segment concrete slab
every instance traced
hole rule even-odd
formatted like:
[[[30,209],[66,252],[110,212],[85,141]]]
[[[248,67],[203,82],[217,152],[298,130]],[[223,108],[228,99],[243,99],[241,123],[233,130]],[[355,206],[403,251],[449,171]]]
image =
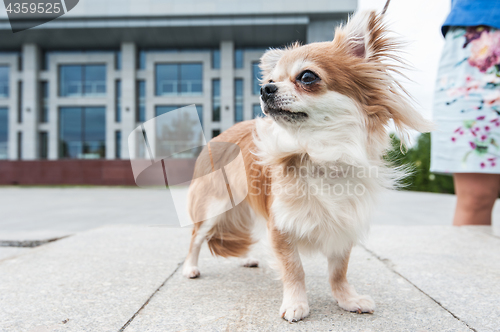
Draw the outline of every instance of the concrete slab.
[[[74,232],[87,230],[106,225],[129,224],[148,226],[153,225],[176,225],[177,218],[170,192],[163,190],[132,188],[84,187],[43,188],[31,187],[26,188],[10,187],[2,187],[0,191],[0,197],[2,216],[0,223],[0,230],[22,231],[47,230]],[[177,188],[175,192],[185,196],[188,188]]]
[[[310,316],[303,321],[291,324],[282,319],[279,314],[282,296],[282,287],[275,274],[265,262],[267,254],[261,249],[252,255],[264,261],[260,268],[245,268],[238,265],[237,261],[212,258],[205,247],[202,251],[200,262],[201,278],[188,280],[178,271],[152,299],[125,330],[126,332],[169,331],[470,331],[467,327],[405,280],[391,271],[382,263],[364,249],[358,247],[353,251],[348,277],[360,293],[371,295],[378,305],[374,315],[349,313],[339,308],[332,298],[327,278],[326,260],[322,256],[303,257],[311,312]]]
[[[44,230],[63,230],[71,233],[87,230],[105,225],[122,224],[147,225],[175,225],[177,218],[171,197],[172,193],[185,197],[187,189],[178,187],[169,192],[165,190],[156,190],[136,188],[83,187],[53,188],[36,188],[0,187],[0,208],[2,215],[0,222],[0,230],[18,230],[23,231]],[[392,191],[381,196],[375,212],[372,218],[372,224],[388,225],[451,225],[456,201],[456,197],[452,195],[412,192],[400,192]],[[493,213],[493,223],[497,225],[500,221],[500,204],[496,204]]]
[[[31,248],[8,247],[0,247],[0,262],[4,260],[12,258],[29,253],[31,252]]]
[[[120,329],[175,270],[183,260],[188,246],[190,229],[155,228],[130,226],[110,226],[83,233],[55,242],[31,249],[32,253],[0,262],[0,331],[116,331]]]
[[[368,247],[391,267],[461,320],[477,331],[499,331],[500,308],[499,304],[500,294],[500,239],[492,235],[490,229],[477,227],[442,227],[438,226],[420,227],[406,226],[408,227],[387,226],[385,227],[373,227]]]

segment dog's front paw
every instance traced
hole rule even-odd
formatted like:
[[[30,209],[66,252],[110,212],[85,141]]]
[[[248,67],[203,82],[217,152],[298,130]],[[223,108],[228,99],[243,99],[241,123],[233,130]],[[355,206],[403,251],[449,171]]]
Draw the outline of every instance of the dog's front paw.
[[[283,303],[280,309],[281,317],[285,319],[289,322],[296,322],[304,318],[309,315],[309,306],[307,302],[298,302],[296,303]]]
[[[362,313],[373,313],[375,309],[375,302],[370,296],[366,295],[357,295],[348,298],[342,301],[338,301],[339,306],[345,310],[353,312]]]
[[[183,275],[187,278],[192,279],[197,278],[200,276],[200,272],[197,266],[185,265],[183,268]]]

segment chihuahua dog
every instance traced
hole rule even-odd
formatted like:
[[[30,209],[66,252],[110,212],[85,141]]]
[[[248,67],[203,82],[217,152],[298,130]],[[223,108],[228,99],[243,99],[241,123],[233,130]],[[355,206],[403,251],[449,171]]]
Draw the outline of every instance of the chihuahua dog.
[[[414,110],[407,98],[407,94],[396,78],[403,64],[397,54],[398,42],[389,36],[381,14],[368,12],[355,14],[345,26],[337,27],[333,41],[303,45],[295,44],[284,49],[270,49],[262,56],[260,65],[263,75],[261,90],[261,108],[267,117],[239,123],[212,140],[208,146],[226,142],[235,144],[241,149],[241,161],[246,171],[246,178],[228,175],[233,193],[243,188],[249,190],[246,198],[232,209],[213,217],[205,217],[218,204],[217,193],[207,181],[198,181],[189,187],[188,206],[191,217],[195,223],[188,255],[184,263],[183,274],[189,278],[199,277],[198,257],[202,243],[206,240],[212,254],[225,257],[243,257],[245,266],[258,266],[257,261],[246,256],[253,242],[252,230],[255,223],[265,220],[271,247],[275,257],[283,285],[284,293],[279,315],[290,322],[301,320],[309,314],[304,272],[299,252],[319,251],[326,256],[332,293],[339,306],[348,311],[372,314],[376,305],[370,296],[358,294],[346,279],[346,275],[351,248],[362,240],[367,234],[369,217],[381,190],[395,187],[405,172],[390,166],[383,157],[391,146],[387,128],[391,121],[403,141],[409,130],[430,131],[433,125]],[[233,152],[222,149],[211,149],[210,159],[199,157],[195,167],[195,177],[211,173],[214,161],[225,163]]]

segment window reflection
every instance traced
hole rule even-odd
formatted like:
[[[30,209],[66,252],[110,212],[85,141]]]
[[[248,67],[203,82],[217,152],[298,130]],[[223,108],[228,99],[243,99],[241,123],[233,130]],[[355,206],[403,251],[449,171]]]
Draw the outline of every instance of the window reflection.
[[[221,121],[220,120],[221,113],[220,96],[220,79],[214,79],[212,82],[212,121],[217,122]]]
[[[202,64],[194,63],[188,64],[160,64],[156,65],[156,95],[160,96],[169,95],[198,95],[202,94]]]
[[[121,159],[121,132],[122,131],[119,130],[115,131],[115,159]]]
[[[261,106],[258,104],[254,104],[253,107],[253,118],[262,117],[266,116],[265,115],[262,111]]]
[[[42,159],[47,159],[48,157],[48,132],[44,131],[43,131],[39,133],[39,158]]]
[[[8,158],[7,154],[8,150],[8,109],[6,108],[0,108],[0,159],[6,159]]]
[[[105,107],[64,107],[60,109],[60,133],[59,137],[60,145],[60,158],[86,159],[96,159],[105,157]]]
[[[65,97],[94,96],[106,96],[106,65],[62,65],[60,68],[60,81],[59,90],[60,96]]]
[[[115,83],[115,122],[121,122],[121,81],[119,80],[118,79]]]
[[[0,98],[8,98],[9,96],[9,67],[7,66],[0,66]]]
[[[243,50],[241,49],[236,49],[234,52],[234,68],[239,69],[244,67],[243,58]]]
[[[259,67],[259,63],[258,62],[254,62],[253,64],[252,62],[252,93],[255,95],[260,95],[260,80],[262,79],[262,75],[261,71]]]
[[[49,84],[47,81],[43,81],[40,85],[40,117],[39,119],[41,123],[47,123],[48,121],[49,107],[49,101],[48,103],[49,95]]]
[[[146,117],[146,84],[144,80],[140,80],[138,81],[137,82],[137,96],[136,117],[136,122],[144,122]]]
[[[235,115],[234,113],[235,122],[239,122],[243,121],[243,80],[241,79],[235,79],[235,91],[234,89],[235,95]]]
[[[212,51],[212,68],[215,69],[220,69],[221,60],[220,57],[220,50],[218,49]]]

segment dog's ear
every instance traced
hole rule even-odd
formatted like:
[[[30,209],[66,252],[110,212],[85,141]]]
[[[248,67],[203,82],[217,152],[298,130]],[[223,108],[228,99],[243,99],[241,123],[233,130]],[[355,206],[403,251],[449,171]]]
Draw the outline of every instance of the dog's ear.
[[[334,48],[361,59],[362,63],[356,67],[360,75],[359,79],[365,87],[362,102],[363,107],[370,117],[369,118],[373,125],[379,126],[385,126],[390,118],[393,121],[403,143],[410,130],[416,130],[420,132],[427,132],[433,129],[433,124],[421,116],[414,108],[407,92],[398,80],[399,76],[404,76],[400,70],[407,67],[404,61],[398,55],[397,51],[402,47],[401,43],[393,37],[388,36],[389,32],[383,22],[383,16],[374,12],[360,12],[351,17],[346,25],[337,29],[333,40]]]
[[[262,74],[262,77],[267,77],[272,71],[285,52],[287,50],[283,49],[268,49],[263,55],[260,60],[260,64],[259,66],[261,70]]]
[[[368,61],[376,61],[388,56],[391,57],[390,51],[399,44],[393,39],[387,37],[387,30],[383,22],[383,15],[373,12],[359,12],[350,18],[347,24],[336,29],[335,36],[333,42],[346,48],[349,53],[357,57],[365,59]]]

